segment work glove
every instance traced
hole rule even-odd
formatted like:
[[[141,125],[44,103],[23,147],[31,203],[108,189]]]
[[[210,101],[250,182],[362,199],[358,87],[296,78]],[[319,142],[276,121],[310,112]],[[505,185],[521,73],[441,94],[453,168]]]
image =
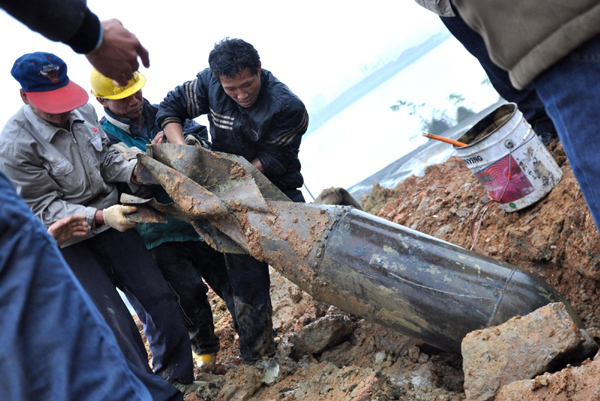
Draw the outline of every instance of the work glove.
[[[130,228],[134,228],[137,224],[137,223],[129,221],[125,215],[130,214],[136,212],[137,208],[133,206],[115,205],[103,210],[103,214],[104,222],[107,226],[111,227],[121,232],[123,232]]]

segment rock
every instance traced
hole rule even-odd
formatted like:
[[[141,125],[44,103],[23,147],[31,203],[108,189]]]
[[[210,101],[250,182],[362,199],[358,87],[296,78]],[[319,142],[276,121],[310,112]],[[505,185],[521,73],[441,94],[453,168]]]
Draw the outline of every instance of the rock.
[[[214,380],[208,381],[203,385],[202,385],[195,391],[194,395],[202,400],[206,401],[210,401],[217,400],[218,394],[221,389],[225,384],[225,377],[219,377]],[[185,401],[193,401],[188,397],[186,397]],[[194,401],[198,398],[194,399]]]
[[[377,364],[381,364],[385,361],[387,356],[385,352],[377,352],[375,355],[375,363]]]
[[[327,315],[306,326],[299,333],[294,333],[288,337],[288,341],[294,346],[292,354],[296,356],[315,354],[320,353],[329,348],[344,342],[351,334],[353,330],[353,325],[351,319],[343,315]]]
[[[485,401],[493,399],[501,386],[519,380],[530,379],[542,373],[570,362],[581,362],[585,357],[593,355],[595,345],[589,346],[589,335],[575,326],[563,303],[554,303],[545,306],[523,317],[517,316],[498,326],[469,333],[462,342],[462,349],[465,392],[469,401]]]
[[[290,295],[293,302],[297,304],[298,303],[302,300],[302,290],[295,286],[289,286],[288,289],[288,291]]]
[[[267,385],[271,385],[277,382],[279,376],[280,370],[280,366],[276,358],[272,358],[267,361],[262,361],[264,372],[261,379],[262,383]]]
[[[409,359],[413,362],[417,362],[419,358],[420,354],[420,348],[416,346],[413,346],[409,348],[408,353]]]
[[[339,187],[329,187],[331,188],[324,189],[314,201],[315,204],[332,205],[344,205],[351,206],[359,210],[363,210],[359,202],[354,198],[350,194],[346,189]]]
[[[373,386],[378,382],[377,378],[373,376],[369,376],[361,383],[354,389],[350,395],[352,401],[369,401],[372,399],[373,391]]]
[[[225,384],[219,393],[218,398],[219,401],[245,401],[250,400],[255,393],[262,385],[261,379],[263,371],[253,366],[244,365],[242,364],[237,369],[233,369],[228,372],[225,377]]]
[[[547,373],[532,380],[523,380],[514,382],[501,387],[494,401],[509,401],[516,400],[539,401],[581,401],[598,400],[600,397],[600,360],[595,359],[594,361],[585,361],[580,367],[570,367],[553,374]]]

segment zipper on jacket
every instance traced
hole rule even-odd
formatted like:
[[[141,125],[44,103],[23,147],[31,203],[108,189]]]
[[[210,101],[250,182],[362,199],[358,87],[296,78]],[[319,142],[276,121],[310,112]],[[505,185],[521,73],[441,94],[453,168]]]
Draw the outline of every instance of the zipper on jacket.
[[[70,130],[69,133],[75,145],[78,146],[78,143],[74,135]]]

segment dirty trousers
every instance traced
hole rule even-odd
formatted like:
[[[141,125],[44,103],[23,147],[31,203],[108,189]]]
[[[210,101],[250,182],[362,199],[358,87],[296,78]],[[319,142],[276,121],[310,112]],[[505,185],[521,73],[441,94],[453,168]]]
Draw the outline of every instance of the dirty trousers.
[[[92,238],[61,249],[64,257],[78,279],[112,329],[125,356],[140,368],[147,365],[147,355],[139,333],[131,315],[115,288],[119,288],[127,297],[141,321],[153,355],[152,363],[155,372],[171,383],[176,380],[182,383],[189,383],[193,381],[193,362],[190,350],[190,341],[175,297],[150,254],[146,249],[140,236],[135,230],[128,230],[123,233],[110,229]]]
[[[124,357],[112,332],[65,262],[53,240],[14,189],[4,174],[0,171],[0,328],[0,387],[2,394],[0,398],[13,401],[40,400],[89,401],[113,399],[151,401],[182,400],[181,393],[157,375],[140,369]]]
[[[153,257],[177,298],[186,325],[190,335],[190,339],[193,351],[199,355],[219,352],[220,347],[219,338],[215,335],[212,310],[207,297],[208,288],[204,281],[208,284],[217,295],[224,300],[229,310],[234,310],[232,289],[222,254],[214,250],[203,241],[188,241],[184,242],[166,242],[150,250]]]
[[[258,261],[249,255],[224,254],[227,270],[233,293],[235,313],[232,312],[239,338],[240,353],[244,361],[254,361],[273,354],[275,349],[272,319],[272,306],[270,296],[270,277],[267,263]],[[284,192],[293,202],[305,202],[300,190],[294,190]]]
[[[212,313],[206,294],[208,290],[201,278],[204,278],[213,291],[224,300],[232,317],[234,328],[239,336],[239,346],[242,359],[250,361],[257,360],[274,352],[272,321],[272,309],[270,297],[270,280],[267,264],[256,260],[248,255],[237,255],[223,254],[214,250],[204,242],[173,242],[162,244],[151,251],[165,278],[177,296],[185,320],[191,335],[192,348],[196,354],[216,353],[220,349],[218,337],[214,333]]]
[[[272,308],[270,296],[270,277],[267,263],[261,262],[248,255],[224,254],[224,258],[233,294],[233,308],[230,312],[234,318],[234,325],[239,337],[239,344],[241,356],[244,361],[254,361],[273,354],[275,350],[272,320]]]

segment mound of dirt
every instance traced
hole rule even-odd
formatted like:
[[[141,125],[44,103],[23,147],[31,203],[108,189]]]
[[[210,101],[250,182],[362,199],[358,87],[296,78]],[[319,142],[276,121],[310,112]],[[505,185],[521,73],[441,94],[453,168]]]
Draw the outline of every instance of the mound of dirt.
[[[198,379],[208,381],[195,395],[189,395],[186,400],[426,400],[464,400],[461,356],[451,355],[378,325],[350,315],[334,307],[317,302],[293,284],[272,270],[271,294],[274,311],[274,327],[277,333],[278,352],[275,358],[249,366],[240,363],[237,338],[223,302],[212,294],[216,330],[221,340],[222,349],[217,358],[217,367],[213,374],[198,374]],[[427,168],[423,177],[410,177],[392,190],[375,185],[372,194],[360,200],[366,211],[405,226],[517,266],[540,276],[557,289],[574,306],[592,336],[600,332],[600,316],[594,313],[600,301],[596,282],[600,278],[599,235],[560,144],[556,140],[551,146],[552,153],[564,172],[562,180],[547,197],[526,209],[513,213],[506,213],[496,204],[489,204],[486,191],[457,156],[442,164]],[[328,318],[347,325],[344,338],[332,339],[329,345],[309,355],[297,355],[290,344],[299,336],[305,335],[308,326]],[[327,336],[326,325],[322,325],[322,337]]]

